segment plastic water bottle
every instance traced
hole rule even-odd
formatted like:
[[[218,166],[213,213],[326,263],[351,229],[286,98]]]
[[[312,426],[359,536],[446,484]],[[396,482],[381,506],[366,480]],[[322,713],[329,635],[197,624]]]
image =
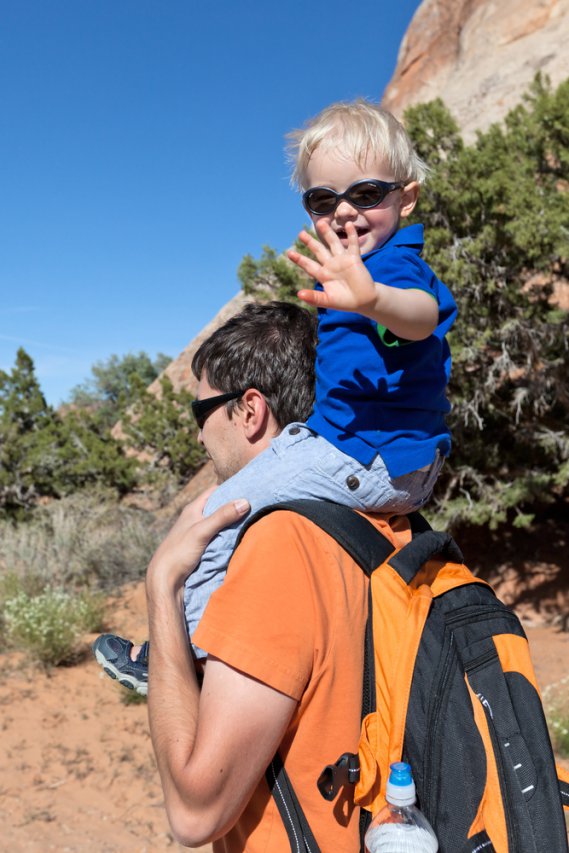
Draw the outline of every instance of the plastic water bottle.
[[[366,853],[437,853],[438,845],[435,833],[426,818],[415,805],[416,793],[410,765],[402,761],[390,765],[390,774],[386,791],[387,805],[374,817],[365,836]]]

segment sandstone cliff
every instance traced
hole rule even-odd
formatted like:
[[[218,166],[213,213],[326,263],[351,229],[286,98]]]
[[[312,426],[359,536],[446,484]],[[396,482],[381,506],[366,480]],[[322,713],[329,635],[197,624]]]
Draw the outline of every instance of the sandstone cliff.
[[[417,10],[400,47],[396,69],[382,99],[382,104],[400,117],[407,106],[440,97],[444,100],[460,126],[467,142],[473,139],[476,129],[484,130],[492,123],[498,121],[518,102],[538,70],[548,74],[554,86],[569,76],[569,0],[424,0]]]

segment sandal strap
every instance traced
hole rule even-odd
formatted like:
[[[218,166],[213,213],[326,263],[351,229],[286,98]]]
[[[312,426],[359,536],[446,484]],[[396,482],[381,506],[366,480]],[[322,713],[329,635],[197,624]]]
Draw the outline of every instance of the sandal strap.
[[[149,664],[148,663],[149,649],[149,640],[144,641],[138,654],[136,658],[137,663],[145,665]]]

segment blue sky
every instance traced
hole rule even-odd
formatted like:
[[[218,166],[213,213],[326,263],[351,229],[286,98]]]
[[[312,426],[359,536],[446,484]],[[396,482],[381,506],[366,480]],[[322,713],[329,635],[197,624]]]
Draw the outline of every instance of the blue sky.
[[[2,0],[0,11],[0,323],[0,369],[11,369],[19,345],[33,357],[41,386],[50,404],[58,404],[74,385],[87,378],[94,361],[141,350],[177,355],[240,287],[235,273],[244,253],[259,256],[265,243],[280,251],[290,245],[306,219],[297,194],[291,190],[283,152],[284,134],[335,100],[364,96],[379,100],[393,72],[401,40],[420,0],[340,2],[336,0],[287,0],[281,4],[265,0],[218,0],[214,3],[169,0]]]

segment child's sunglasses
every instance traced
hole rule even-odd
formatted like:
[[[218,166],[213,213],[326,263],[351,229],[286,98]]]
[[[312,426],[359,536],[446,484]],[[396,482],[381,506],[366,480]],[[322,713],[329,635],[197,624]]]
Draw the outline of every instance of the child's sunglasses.
[[[193,400],[191,404],[193,416],[199,429],[202,430],[208,416],[219,406],[232,400],[242,397],[245,392],[245,390],[225,393],[199,400]]]
[[[339,193],[327,187],[314,187],[307,190],[302,197],[303,203],[307,211],[315,216],[328,215],[333,213],[340,202],[345,199],[356,208],[367,209],[375,207],[382,203],[388,194],[397,189],[403,187],[404,183],[391,183],[373,179],[368,179],[355,182],[347,188],[345,192]]]

